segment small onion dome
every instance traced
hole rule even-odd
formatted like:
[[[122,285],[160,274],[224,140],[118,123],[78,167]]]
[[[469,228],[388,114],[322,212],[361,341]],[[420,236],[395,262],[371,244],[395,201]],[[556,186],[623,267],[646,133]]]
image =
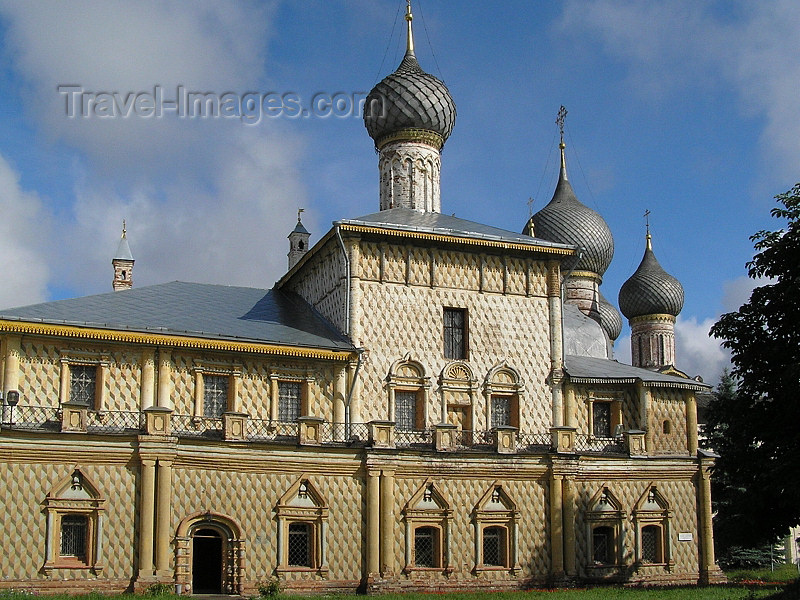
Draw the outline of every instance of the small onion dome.
[[[604,297],[602,293],[599,293],[598,311],[601,318],[600,324],[603,329],[611,341],[615,341],[621,333],[623,324],[619,311]]]
[[[564,156],[564,149],[562,143],[562,165],[558,183],[552,199],[546,206],[532,216],[522,233],[550,241],[575,245],[583,247],[583,254],[575,268],[580,271],[588,271],[602,276],[610,265],[614,252],[614,242],[610,229],[602,216],[578,200],[567,177]]]
[[[678,315],[683,307],[684,299],[683,287],[677,279],[665,272],[658,262],[652,250],[651,237],[648,232],[646,249],[642,261],[633,275],[622,285],[619,295],[619,305],[623,314],[629,319],[644,315],[659,314]]]
[[[456,119],[456,106],[445,84],[435,77],[423,71],[415,57],[411,27],[410,7],[405,17],[408,23],[408,40],[406,53],[397,70],[380,81],[370,92],[366,99],[364,114],[365,127],[378,149],[388,142],[399,139],[422,140],[441,149],[451,133]]]

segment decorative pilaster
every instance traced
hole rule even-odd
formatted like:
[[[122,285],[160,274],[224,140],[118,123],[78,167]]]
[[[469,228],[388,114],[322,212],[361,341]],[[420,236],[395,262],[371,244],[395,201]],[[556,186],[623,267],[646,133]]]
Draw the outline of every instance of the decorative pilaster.
[[[367,529],[367,573],[369,577],[378,575],[380,570],[380,483],[379,472],[375,471],[367,471],[366,481],[367,507],[366,523]]]
[[[563,396],[562,383],[564,375],[563,364],[562,310],[561,301],[561,283],[560,266],[558,261],[549,261],[546,281],[548,298],[549,314],[550,360],[551,368],[549,378],[549,383],[551,387],[552,401],[552,427],[562,426],[564,422]]]
[[[172,459],[159,458],[157,470],[157,495],[156,518],[156,541],[155,548],[156,552],[155,563],[156,575],[161,579],[171,578],[170,563],[170,544],[172,537],[171,523],[172,509],[171,503],[172,495]]]
[[[383,470],[381,474],[380,491],[380,530],[381,552],[381,566],[380,570],[383,577],[388,577],[394,574],[395,570],[394,549],[394,528],[395,524],[394,495],[395,480],[394,471],[387,470]]]
[[[154,535],[155,499],[155,459],[141,458],[141,484],[140,515],[141,523],[139,541],[139,579],[154,577]]]
[[[155,351],[151,348],[147,348],[142,351],[141,364],[141,380],[140,403],[142,411],[155,405]]]
[[[695,394],[692,392],[687,392],[688,396],[686,400],[687,441],[687,444],[690,456],[693,456],[697,454],[698,446],[698,429],[697,404]]]
[[[562,500],[563,496],[562,475],[553,473],[550,483],[550,507],[551,577],[556,578],[563,577],[564,573],[563,548],[563,509]]]
[[[10,335],[6,337],[5,348],[5,360],[3,382],[3,398],[6,398],[8,391],[19,389],[19,371],[21,348],[21,336]]]
[[[172,365],[170,352],[164,348],[159,348],[158,388],[157,404],[159,407],[174,408],[172,403],[171,394],[171,387]]]

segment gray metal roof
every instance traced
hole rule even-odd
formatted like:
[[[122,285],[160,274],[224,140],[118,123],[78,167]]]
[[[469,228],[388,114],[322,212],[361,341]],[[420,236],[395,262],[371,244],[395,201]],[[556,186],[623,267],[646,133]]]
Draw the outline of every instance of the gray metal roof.
[[[174,335],[247,342],[276,344],[334,350],[352,350],[353,346],[297,295],[281,291],[218,285],[176,282],[15,308],[0,310],[0,319]]]
[[[588,271],[603,275],[611,263],[614,252],[614,242],[610,229],[601,215],[578,200],[566,175],[566,169],[562,168],[557,186],[552,199],[548,204],[532,216],[524,230],[539,237],[561,243],[572,244],[583,247],[584,251],[576,267],[579,270]]]
[[[436,132],[446,141],[453,129],[456,116],[456,107],[446,85],[438,79],[422,70],[413,52],[407,52],[397,70],[383,79],[371,90],[365,102],[364,121],[368,133],[376,143],[382,138],[403,129],[421,129]]]
[[[358,225],[406,231],[413,231],[473,239],[479,239],[509,243],[565,249],[575,249],[571,245],[552,242],[513,232],[440,213],[430,212],[421,212],[406,208],[394,208],[351,219],[338,221],[333,224],[343,224]]]
[[[667,387],[700,390],[708,390],[711,386],[693,379],[687,379],[672,375],[667,375],[606,359],[581,356],[575,356],[567,355],[565,359],[565,369],[571,380],[577,383],[627,383],[631,384],[640,381],[649,386],[656,387]]]
[[[621,311],[629,319],[639,316],[654,314],[666,314],[677,316],[683,307],[684,299],[684,291],[680,282],[661,267],[652,250],[650,238],[648,233],[647,244],[643,258],[638,268],[630,278],[624,282],[620,290],[618,298]]]
[[[125,235],[123,235],[120,240],[114,259],[117,260],[123,260],[134,261],[127,239]]]

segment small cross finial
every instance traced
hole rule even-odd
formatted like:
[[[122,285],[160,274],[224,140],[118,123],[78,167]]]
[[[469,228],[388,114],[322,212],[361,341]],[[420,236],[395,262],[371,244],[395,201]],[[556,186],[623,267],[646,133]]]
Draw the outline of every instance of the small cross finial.
[[[648,237],[650,233],[649,230],[649,215],[652,213],[647,208],[645,212],[644,215],[643,215],[646,221],[646,230]]]
[[[560,136],[560,141],[563,146],[564,140],[564,127],[565,119],[568,113],[565,107],[561,105],[558,113],[556,121],[555,121],[559,128]]]
[[[534,201],[533,197],[529,197],[527,203],[529,210],[529,217],[532,216],[532,207],[534,203]]]
[[[299,208],[298,211],[298,222],[302,221],[301,220],[301,213],[305,212],[304,211],[304,208]]]
[[[125,238],[126,236],[126,221],[124,218],[123,220],[122,237]]]

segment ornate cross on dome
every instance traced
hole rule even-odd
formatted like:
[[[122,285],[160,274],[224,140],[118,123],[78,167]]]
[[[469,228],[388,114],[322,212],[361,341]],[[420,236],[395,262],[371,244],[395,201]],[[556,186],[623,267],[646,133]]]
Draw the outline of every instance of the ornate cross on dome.
[[[556,121],[555,121],[559,128],[560,134],[560,141],[563,146],[564,140],[564,127],[565,119],[568,113],[565,107],[561,105],[558,113]]]
[[[643,215],[646,221],[646,232],[648,236],[649,234],[649,215],[652,213],[647,208],[645,212],[644,215]]]

